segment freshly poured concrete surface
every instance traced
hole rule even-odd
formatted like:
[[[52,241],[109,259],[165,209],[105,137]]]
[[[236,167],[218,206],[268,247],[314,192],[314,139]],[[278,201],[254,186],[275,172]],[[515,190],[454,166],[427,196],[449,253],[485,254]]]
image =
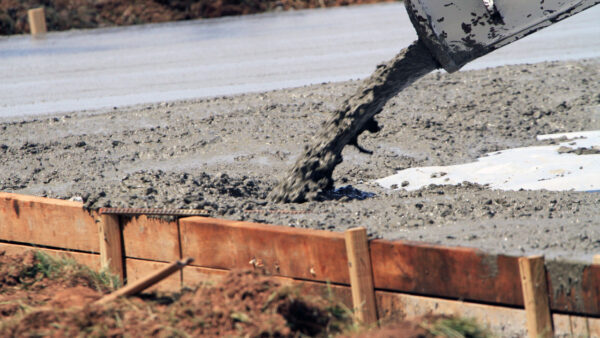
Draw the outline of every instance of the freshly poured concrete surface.
[[[473,184],[434,186],[413,191],[385,189],[371,182],[402,169],[429,166],[445,166],[471,162],[487,154],[519,147],[548,145],[549,141],[538,141],[535,136],[585,130],[600,130],[600,58],[586,60],[511,66],[449,74],[439,72],[429,74],[394,97],[377,117],[383,128],[379,133],[362,135],[358,143],[375,152],[372,156],[361,154],[351,147],[343,150],[344,161],[333,173],[338,194],[326,201],[297,204],[274,203],[265,197],[294,162],[322,124],[358,87],[358,81],[318,85],[261,93],[129,107],[81,113],[59,114],[0,122],[0,191],[64,198],[79,196],[91,207],[112,206],[126,207],[203,208],[216,217],[300,227],[341,231],[353,226],[365,226],[371,236],[475,247],[488,251],[516,254],[542,253],[548,257],[568,257],[590,262],[592,255],[600,252],[600,194],[574,191],[504,191]]]
[[[401,2],[317,10],[262,14],[250,16],[117,28],[49,33],[45,38],[33,39],[29,36],[0,37],[0,117],[13,117],[108,107],[254,92],[367,77],[379,62],[389,59],[417,38]],[[600,57],[600,6],[596,6],[467,65],[464,69],[477,69],[507,64]]]
[[[556,145],[515,148],[487,154],[474,162],[448,166],[415,167],[403,170],[391,176],[376,181],[384,187],[397,189],[418,190],[431,184],[444,185],[455,185],[466,181],[487,186],[492,189],[511,190],[525,189],[530,190],[538,190],[543,189],[557,191],[593,191],[600,190],[600,131],[588,131],[537,136],[539,140],[559,139],[563,137],[569,139]],[[579,147],[581,154],[574,153]]]

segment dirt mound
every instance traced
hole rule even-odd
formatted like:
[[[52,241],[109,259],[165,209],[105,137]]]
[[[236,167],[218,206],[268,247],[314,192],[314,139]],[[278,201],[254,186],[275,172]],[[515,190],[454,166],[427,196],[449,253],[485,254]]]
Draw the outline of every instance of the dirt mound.
[[[297,337],[302,336],[323,337],[336,335],[368,337],[386,337],[391,336],[414,337],[454,336],[466,333],[471,337],[482,337],[488,334],[469,320],[430,316],[418,318],[408,322],[397,322],[387,325],[382,329],[371,330],[352,324],[352,312],[330,294],[322,295],[309,291],[301,285],[283,285],[278,280],[259,271],[240,270],[231,272],[215,285],[201,284],[193,289],[184,289],[181,293],[147,294],[138,297],[122,298],[105,305],[93,305],[94,301],[115,288],[109,275],[95,272],[67,258],[54,258],[42,253],[33,251],[11,257],[0,252],[0,336],[7,337],[36,336],[107,336],[114,337],[137,336],[184,337],[194,336],[257,337]]]
[[[388,0],[273,0],[263,1],[251,0],[247,1],[229,0],[210,1],[206,0],[139,0],[131,1],[109,0],[0,0],[0,35],[21,34],[30,32],[27,17],[27,9],[45,6],[48,30],[53,31],[66,30],[76,28],[89,28],[175,21],[202,18],[207,18],[258,13],[268,11],[340,6],[357,4],[383,2]]]
[[[98,278],[105,275],[94,273],[68,259],[56,259],[38,252],[28,252],[20,255],[10,256],[0,253],[0,319],[5,324],[0,327],[0,335],[5,337],[38,335],[61,336],[71,336],[83,333],[95,336],[208,336],[295,337],[300,335],[321,336],[338,333],[347,328],[351,320],[351,314],[331,298],[308,294],[298,287],[283,286],[277,280],[255,271],[233,271],[214,286],[201,284],[193,290],[185,290],[180,294],[166,294],[159,297],[155,295],[138,298],[121,299],[105,306],[90,304],[113,288]]]

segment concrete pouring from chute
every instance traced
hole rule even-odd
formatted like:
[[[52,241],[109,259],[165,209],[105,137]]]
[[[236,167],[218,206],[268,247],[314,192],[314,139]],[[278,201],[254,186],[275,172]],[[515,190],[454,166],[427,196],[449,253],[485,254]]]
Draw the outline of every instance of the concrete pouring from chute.
[[[538,140],[557,140],[557,144],[549,145],[524,147],[504,150],[487,154],[474,162],[456,165],[413,168],[401,170],[397,174],[380,179],[375,182],[386,188],[397,189],[416,190],[431,184],[444,185],[455,185],[466,181],[483,185],[492,189],[511,190],[538,190],[542,189],[558,191],[570,190],[579,191],[600,191],[600,130],[594,131],[575,132],[543,135],[536,136]]]

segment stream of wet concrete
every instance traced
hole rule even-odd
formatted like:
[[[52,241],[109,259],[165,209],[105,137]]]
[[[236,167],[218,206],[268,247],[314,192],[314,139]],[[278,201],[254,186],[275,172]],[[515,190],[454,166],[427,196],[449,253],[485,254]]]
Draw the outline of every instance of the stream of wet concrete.
[[[323,124],[362,85],[358,81],[324,84],[260,93],[134,106],[123,108],[15,119],[0,123],[0,191],[64,198],[79,197],[90,207],[142,207],[207,209],[212,216],[297,227],[341,231],[354,226],[366,226],[370,236],[476,247],[487,251],[517,254],[543,253],[547,256],[590,260],[600,249],[600,194],[568,191],[502,191],[467,183],[456,186],[429,186],[413,191],[384,189],[373,181],[407,168],[450,165],[470,162],[488,153],[510,148],[549,144],[547,140],[536,140],[537,135],[600,129],[600,59],[510,66],[448,74],[437,72],[426,75],[391,99],[377,116],[381,131],[375,134],[364,133],[357,139],[360,145],[375,152],[368,156],[349,146],[342,151],[344,161],[332,172],[338,195],[325,201],[288,204],[271,202],[267,197]],[[294,213],[269,212],[290,209],[302,212]]]

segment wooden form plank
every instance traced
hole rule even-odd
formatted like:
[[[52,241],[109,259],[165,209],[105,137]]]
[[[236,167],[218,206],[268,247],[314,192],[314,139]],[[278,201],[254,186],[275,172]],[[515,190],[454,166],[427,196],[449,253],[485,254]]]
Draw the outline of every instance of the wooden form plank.
[[[124,255],[129,258],[137,258],[160,261],[169,262],[181,259],[180,252],[178,226],[177,221],[167,221],[157,218],[145,216],[138,216],[134,217],[120,216],[124,248]]]
[[[587,318],[588,322],[589,336],[591,338],[600,338],[600,318]]]
[[[574,337],[590,337],[590,333],[588,325],[588,319],[584,317],[570,316],[569,316],[571,331],[571,336]]]
[[[349,284],[349,276],[345,248],[344,237],[342,233],[284,227],[201,217],[180,218],[182,256],[191,257],[195,260],[193,265],[212,268],[228,269],[247,268],[253,265],[265,269],[275,275],[320,281],[331,281],[337,283]]]
[[[98,227],[98,235],[100,250],[101,267],[120,277],[121,282],[125,280],[125,273],[123,263],[123,257],[122,236],[120,224],[118,216],[113,215],[104,214],[99,216]]]
[[[197,266],[222,269],[245,268],[252,262],[274,274],[294,278],[319,281],[328,281],[339,284],[349,284],[349,273],[339,268],[345,264],[342,256],[343,234],[324,231],[301,229],[200,217],[180,219],[183,256],[193,257]],[[449,247],[412,242],[379,240],[371,240],[370,247],[375,289],[410,293],[435,297],[443,297],[511,306],[524,306],[518,263],[518,257],[490,254],[471,248]],[[560,292],[550,288],[551,309],[594,316],[600,316],[600,266],[587,266],[583,268],[583,276],[575,287]],[[552,277],[559,274],[552,269]]]
[[[30,28],[30,33],[33,35],[43,34],[47,32],[46,20],[45,15],[45,11],[43,7],[28,10],[28,21]]]
[[[591,264],[600,265],[600,254],[596,254],[598,255],[594,255],[593,258],[593,263]]]
[[[93,215],[83,209],[83,203],[0,192],[0,239],[2,240],[48,246],[67,249],[95,252],[99,252],[99,245],[97,235],[97,226]]]
[[[437,314],[457,315],[468,318],[474,318],[500,336],[525,336],[526,330],[525,310],[520,309],[436,298],[383,291],[375,291],[376,297],[377,310],[383,323],[390,320],[425,315],[430,313]],[[342,301],[347,307],[352,307],[352,300],[351,289],[347,286],[312,282],[279,277],[278,279],[282,284],[295,285],[300,285],[304,290],[317,293],[326,294],[331,293],[337,299]],[[185,285],[195,285],[203,281],[208,281],[213,284],[218,282],[229,271],[220,269],[213,269],[189,266],[183,270]],[[555,323],[555,333],[560,336],[571,336],[570,315],[554,314],[553,318]],[[600,327],[600,319],[589,318],[587,319]]]
[[[299,229],[241,222],[195,218],[186,219],[188,234],[183,234],[182,249],[187,248],[202,266],[229,269],[249,266],[250,260],[275,274],[294,278],[349,284],[349,275],[345,267],[345,255],[343,234],[324,231]],[[488,255],[473,249],[451,248],[415,243],[375,240],[370,243],[375,287],[380,289],[517,306],[523,306],[518,278],[513,278],[518,272],[517,258],[499,255]],[[83,209],[82,203],[0,192],[0,240],[69,249],[96,252],[100,251],[94,215]],[[552,310],[596,316],[600,315],[600,265],[583,265],[579,278],[566,286],[552,281],[559,280],[559,274],[549,271],[550,302]],[[230,250],[214,250],[215,244]],[[219,251],[215,258],[210,255]]]
[[[170,265],[169,263],[136,259],[130,258],[126,258],[125,263],[127,278],[127,283],[133,283],[143,279],[157,271],[165,268]],[[150,292],[155,291],[174,291],[172,292],[180,291],[181,287],[181,273],[175,273],[153,286],[146,290]]]
[[[588,264],[565,261],[553,261],[547,260],[546,265],[551,310],[563,312],[582,314],[596,316],[600,316],[600,265]]]
[[[543,256],[534,256],[532,257],[523,257],[519,258],[519,263],[521,282],[527,321],[528,337],[554,337],[548,298],[548,291]]]
[[[64,256],[72,258],[77,262],[81,264],[86,266],[95,271],[100,271],[100,258],[99,254],[87,253],[68,251],[34,247],[22,245],[8,243],[4,243],[0,242],[0,252],[3,251],[10,255],[20,254],[30,250],[39,251],[52,255],[56,257],[60,257]]]
[[[454,248],[410,242],[379,240],[373,240],[370,245],[375,288],[433,296],[437,296],[475,301],[519,306],[523,305],[517,258],[507,256],[486,254],[475,249],[465,248]]]
[[[369,248],[368,240],[366,230],[364,227],[350,229],[345,232],[345,239],[353,302],[354,315],[356,320],[364,324],[371,325],[377,323],[377,316],[375,300]]]

